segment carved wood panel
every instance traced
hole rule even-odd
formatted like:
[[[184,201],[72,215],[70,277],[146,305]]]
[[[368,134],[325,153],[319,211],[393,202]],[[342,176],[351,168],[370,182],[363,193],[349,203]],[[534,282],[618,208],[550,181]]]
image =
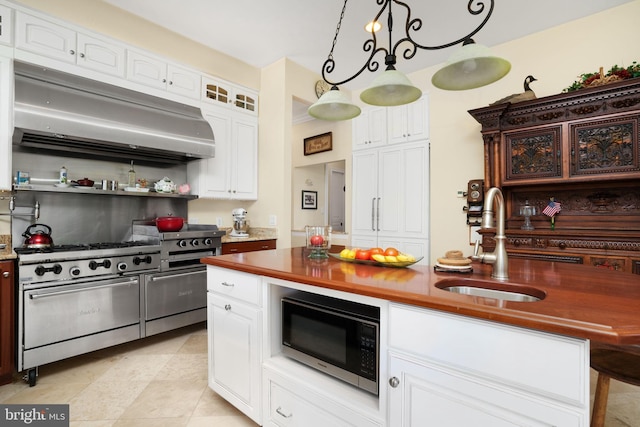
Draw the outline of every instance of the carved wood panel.
[[[587,123],[574,124],[570,125],[571,145],[571,165],[570,172],[571,176],[602,174],[637,173],[640,169],[640,157],[638,125],[638,116],[613,120],[600,120]]]
[[[527,179],[561,177],[562,173],[562,157],[560,145],[561,126],[539,129],[532,131],[505,133],[504,137],[506,153],[505,181]]]

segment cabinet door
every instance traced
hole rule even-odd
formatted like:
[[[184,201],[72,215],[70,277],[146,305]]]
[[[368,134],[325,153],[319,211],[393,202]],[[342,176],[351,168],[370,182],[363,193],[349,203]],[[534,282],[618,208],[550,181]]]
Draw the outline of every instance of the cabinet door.
[[[209,381],[209,386],[245,414],[251,418],[257,423],[261,423],[260,410],[260,401],[261,363],[259,355],[260,345],[258,340],[259,322],[259,311],[235,300],[209,293],[208,298]]]
[[[7,45],[11,45],[12,43],[13,28],[12,11],[10,8],[0,4],[0,42]]]
[[[13,63],[12,59],[0,56],[0,190],[5,190],[10,191],[12,187],[12,148],[13,120],[13,86],[14,82],[13,71]]]
[[[2,261],[0,264],[0,385],[9,383],[12,381],[14,366],[15,343],[14,330],[14,290],[15,286],[14,281],[14,272],[13,261]]]
[[[471,378],[467,375],[435,365],[421,364],[392,355],[389,359],[391,380],[392,385],[389,391],[389,425],[396,427],[423,426],[453,427],[464,426],[493,427],[538,426],[585,426],[585,421],[581,414],[535,398],[527,398],[517,393],[510,393],[502,387],[489,384],[482,380]]]
[[[258,163],[257,143],[258,137],[257,133],[258,127],[256,118],[246,117],[236,113],[235,117],[232,121],[232,140],[231,163],[231,198],[239,200],[256,200],[258,195],[257,185]]]
[[[354,119],[353,123],[353,150],[376,147],[385,144],[387,140],[387,114],[386,107],[381,107],[377,108],[369,108],[362,111],[361,115]]]
[[[167,90],[170,92],[189,97],[195,99],[199,99],[200,95],[201,79],[199,74],[189,70],[170,64],[167,66]]]
[[[561,138],[562,130],[560,126],[547,127],[549,128],[504,133],[504,151],[505,163],[504,177],[505,183],[524,180],[557,178],[562,176],[562,165]]]
[[[154,58],[132,50],[128,50],[127,57],[127,79],[131,81],[143,84],[160,89],[166,89],[167,75],[167,63],[158,59]]]
[[[83,67],[124,78],[125,72],[125,48],[123,47],[108,43],[102,40],[78,32],[77,39],[77,43],[78,53],[77,64]]]
[[[76,63],[76,32],[72,30],[39,18],[17,11],[16,14],[16,48],[26,50],[69,63]]]
[[[203,111],[203,115],[212,127],[215,140],[215,157],[198,161],[199,170],[188,169],[190,174],[196,173],[197,177],[195,179],[190,176],[189,179],[198,183],[198,188],[195,190],[199,197],[208,198],[228,198],[230,187],[231,132],[231,120],[227,112]]]
[[[378,154],[376,150],[368,150],[353,154],[353,176],[352,183],[353,187],[352,196],[352,233],[355,234],[369,236],[376,236],[378,223],[376,215],[377,207],[379,203],[377,185]]]
[[[388,123],[389,143],[399,143],[415,141],[428,138],[428,111],[426,96],[412,103],[405,105],[389,108],[388,113]]]

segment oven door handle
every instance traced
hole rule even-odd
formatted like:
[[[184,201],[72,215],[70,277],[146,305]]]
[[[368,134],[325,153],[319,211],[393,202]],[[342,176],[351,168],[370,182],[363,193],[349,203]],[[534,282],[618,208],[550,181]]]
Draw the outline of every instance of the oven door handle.
[[[201,270],[199,271],[182,273],[170,274],[162,276],[151,276],[151,281],[164,280],[162,279],[171,278],[182,277],[196,274],[200,274],[205,273],[206,275],[206,270]]]
[[[99,289],[121,286],[129,286],[137,280],[132,278],[126,282],[114,283],[96,286],[85,287],[67,290],[56,291],[38,294],[29,294],[29,298],[34,300],[42,298],[75,293]]]

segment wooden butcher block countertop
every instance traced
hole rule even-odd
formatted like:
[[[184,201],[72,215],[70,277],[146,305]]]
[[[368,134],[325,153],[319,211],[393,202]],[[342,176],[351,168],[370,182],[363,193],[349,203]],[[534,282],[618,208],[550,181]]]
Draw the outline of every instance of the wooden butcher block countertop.
[[[357,294],[523,327],[611,344],[640,344],[640,276],[583,265],[520,259],[509,259],[509,280],[501,281],[490,278],[492,266],[473,262],[473,273],[435,272],[432,267],[414,265],[407,268],[392,268],[344,262],[333,258],[321,261],[309,259],[303,247],[226,255],[204,258],[202,262],[206,264],[259,275]],[[507,286],[543,296],[542,300],[534,302],[514,302],[452,293],[438,288],[447,285],[473,285],[473,281],[498,290]]]

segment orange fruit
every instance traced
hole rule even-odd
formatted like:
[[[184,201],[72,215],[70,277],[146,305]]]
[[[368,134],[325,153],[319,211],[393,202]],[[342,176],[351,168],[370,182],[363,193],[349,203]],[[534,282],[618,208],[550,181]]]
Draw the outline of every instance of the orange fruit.
[[[396,256],[400,253],[399,252],[396,248],[390,247],[389,247],[384,251],[384,255],[387,256]]]

